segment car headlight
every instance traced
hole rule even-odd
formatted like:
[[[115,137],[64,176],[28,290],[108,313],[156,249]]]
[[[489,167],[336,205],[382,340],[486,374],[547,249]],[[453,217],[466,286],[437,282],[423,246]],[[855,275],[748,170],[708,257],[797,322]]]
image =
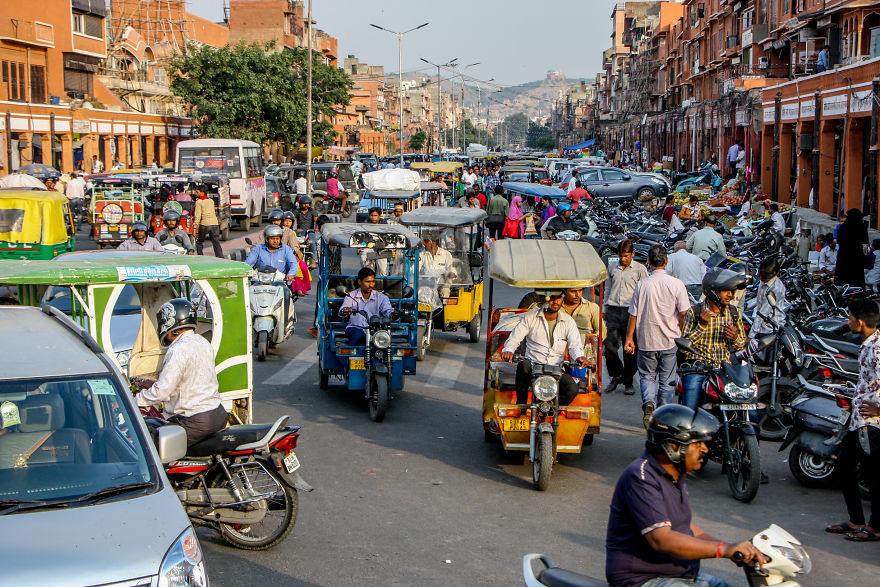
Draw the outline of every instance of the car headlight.
[[[557,394],[558,390],[558,382],[552,377],[544,375],[536,378],[533,384],[533,395],[536,400],[545,402],[553,400]]]
[[[724,393],[733,400],[743,402],[757,398],[758,386],[754,383],[747,387],[741,387],[730,381],[729,383],[725,384]]]
[[[180,535],[166,554],[161,564],[158,583],[159,587],[195,586],[200,587],[209,585],[204,566],[204,561],[196,535],[191,525]]]
[[[377,348],[384,349],[389,347],[391,343],[391,336],[389,332],[384,330],[380,330],[375,333],[372,338],[372,342]]]
[[[131,350],[126,350],[122,351],[115,352],[115,357],[117,361],[123,369],[127,367],[128,363],[129,363]]]

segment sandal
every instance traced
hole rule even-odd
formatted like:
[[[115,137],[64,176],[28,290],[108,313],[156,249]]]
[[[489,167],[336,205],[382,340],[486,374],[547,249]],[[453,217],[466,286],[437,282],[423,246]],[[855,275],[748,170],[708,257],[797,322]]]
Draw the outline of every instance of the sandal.
[[[845,521],[838,524],[834,524],[826,527],[824,532],[835,534],[846,534],[858,531],[863,529],[863,525],[858,527],[851,525],[849,521]]]
[[[849,532],[844,535],[845,540],[859,542],[880,541],[880,535],[865,527]]]

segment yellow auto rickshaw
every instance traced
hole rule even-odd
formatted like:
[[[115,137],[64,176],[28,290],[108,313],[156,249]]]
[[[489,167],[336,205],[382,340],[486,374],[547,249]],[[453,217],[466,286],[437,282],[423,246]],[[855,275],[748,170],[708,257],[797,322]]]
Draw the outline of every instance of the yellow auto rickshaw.
[[[423,206],[401,216],[400,223],[409,227],[422,238],[423,244],[438,247],[434,253],[426,249],[421,252],[419,283],[419,349],[417,357],[423,358],[435,328],[450,333],[466,327],[470,342],[475,343],[480,340],[481,318],[483,299],[483,257],[486,213],[482,209],[439,206]]]
[[[583,445],[592,443],[593,435],[599,432],[601,404],[601,332],[582,336],[589,367],[573,369],[571,373],[579,391],[569,405],[560,405],[559,381],[568,363],[554,366],[531,363],[532,380],[526,404],[517,404],[515,379],[519,361],[528,361],[523,355],[525,340],[515,352],[515,362],[505,362],[501,356],[502,349],[516,326],[533,309],[525,308],[493,308],[493,292],[495,279],[512,287],[533,289],[540,293],[571,288],[591,288],[587,298],[601,306],[601,284],[607,277],[606,267],[590,243],[575,241],[506,239],[492,243],[489,261],[489,320],[487,333],[482,424],[486,442],[500,441],[505,451],[526,451],[533,466],[533,483],[538,490],[548,488],[552,468],[558,453],[580,453]]]
[[[60,254],[74,249],[74,224],[68,200],[62,193],[53,190],[37,189],[0,189],[0,259],[52,259]]]

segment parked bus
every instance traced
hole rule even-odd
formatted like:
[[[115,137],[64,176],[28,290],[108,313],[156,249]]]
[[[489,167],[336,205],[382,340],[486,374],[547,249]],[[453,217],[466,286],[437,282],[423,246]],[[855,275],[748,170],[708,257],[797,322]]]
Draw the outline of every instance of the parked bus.
[[[212,174],[226,174],[229,179],[231,215],[238,223],[239,228],[246,231],[250,229],[252,222],[259,225],[265,201],[266,191],[262,150],[257,143],[244,140],[222,139],[196,139],[181,141],[177,147],[175,170],[179,173],[187,173],[200,172]]]

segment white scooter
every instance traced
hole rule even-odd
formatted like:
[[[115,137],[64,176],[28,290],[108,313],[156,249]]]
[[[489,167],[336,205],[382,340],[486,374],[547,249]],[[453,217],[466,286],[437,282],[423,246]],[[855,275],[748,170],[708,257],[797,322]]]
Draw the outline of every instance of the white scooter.
[[[751,565],[734,561],[744,569],[749,587],[801,587],[796,581],[790,580],[799,575],[807,575],[811,569],[811,559],[799,540],[777,525],[771,524],[769,528],[755,535],[751,543],[770,561],[761,565]],[[556,567],[544,554],[529,554],[523,557],[523,579],[527,587],[540,587],[560,585],[571,587],[594,587],[606,585],[605,581]],[[534,563],[539,560],[542,566],[535,572]]]
[[[250,304],[253,324],[254,342],[257,349],[257,361],[264,361],[270,344],[274,346],[287,340],[293,333],[296,320],[294,305],[294,297],[283,273],[270,266],[263,266],[256,269],[257,276],[252,279],[250,287]]]

